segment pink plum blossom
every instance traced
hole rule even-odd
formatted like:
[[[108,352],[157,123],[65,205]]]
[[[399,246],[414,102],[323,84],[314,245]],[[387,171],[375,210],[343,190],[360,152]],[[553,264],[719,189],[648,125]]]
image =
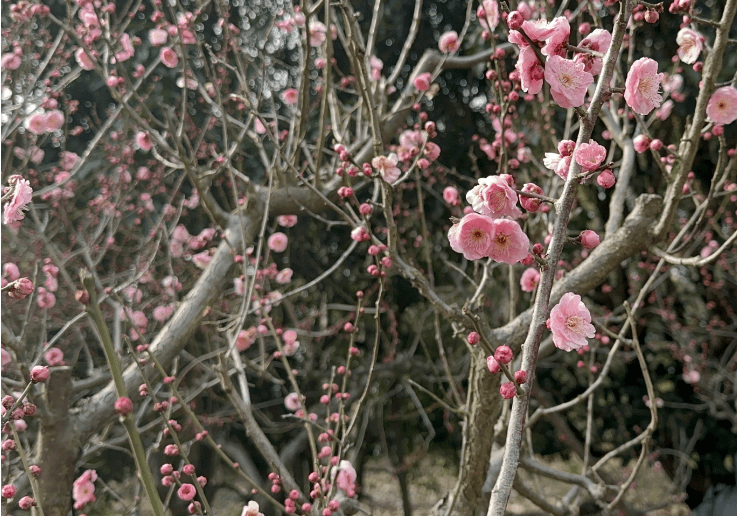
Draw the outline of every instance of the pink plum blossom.
[[[56,347],[50,347],[44,354],[44,358],[49,366],[57,366],[64,365],[63,359],[64,355],[62,350]]]
[[[355,484],[357,477],[357,472],[350,462],[346,460],[342,460],[339,465],[339,470],[336,479],[336,484],[338,488],[345,492],[348,497],[353,497],[355,494]]]
[[[326,35],[327,29],[325,24],[313,18],[310,18],[309,25],[309,38],[310,46],[315,47],[319,47],[326,39]]]
[[[294,88],[289,88],[282,93],[281,97],[284,102],[288,104],[293,106],[297,104],[298,98],[298,91]]]
[[[587,143],[583,143],[577,146],[574,152],[574,159],[586,172],[590,172],[596,170],[606,157],[607,153],[606,149],[592,139]]]
[[[40,308],[45,309],[49,309],[55,307],[56,299],[53,293],[48,291],[45,287],[38,287],[37,292],[37,303]]]
[[[276,283],[281,284],[287,284],[291,282],[293,271],[291,268],[285,268],[280,271],[276,274],[275,279]]]
[[[520,47],[520,53],[515,68],[519,72],[520,76],[522,90],[527,93],[534,95],[540,92],[543,85],[545,73],[544,69],[531,46]]]
[[[380,79],[382,70],[384,65],[382,60],[375,56],[371,56],[369,62],[370,60],[371,76],[372,80],[377,81]]]
[[[194,485],[187,483],[182,483],[177,492],[179,498],[185,501],[191,501],[196,495],[196,489]]]
[[[463,254],[466,259],[471,260],[476,260],[482,258],[487,257],[495,235],[495,231],[494,220],[487,216],[476,213],[469,213],[449,229],[448,236],[451,248],[455,251]]]
[[[17,280],[20,276],[20,272],[18,267],[15,263],[11,262],[6,262],[3,267],[3,271],[5,276],[9,281],[13,281]]]
[[[510,264],[514,264],[525,258],[529,251],[529,240],[527,236],[516,221],[507,219],[496,219],[493,221],[494,227],[494,235],[489,250],[489,257],[496,261]]]
[[[152,145],[151,140],[147,132],[140,131],[136,134],[135,139],[136,143],[141,150],[147,152],[151,149]]]
[[[158,306],[154,309],[152,315],[155,320],[161,323],[165,322],[166,320],[170,318],[174,311],[174,304],[169,304],[165,305]]]
[[[429,72],[425,72],[417,75],[414,79],[413,82],[414,87],[419,91],[423,92],[429,90],[432,76]]]
[[[566,46],[570,35],[570,25],[568,21],[565,17],[561,16],[552,20],[548,26],[550,33],[546,39],[545,37],[546,43],[541,50],[541,54],[548,56],[559,55],[557,56],[565,57],[567,50]]]
[[[248,505],[244,506],[242,511],[241,516],[265,516],[259,512],[259,504],[254,501],[248,501]]]
[[[525,292],[532,292],[536,289],[540,279],[541,274],[537,268],[530,267],[525,270],[522,275],[520,281],[521,290]]]
[[[299,396],[296,392],[292,392],[286,396],[284,402],[285,406],[289,411],[294,412],[300,409],[301,407]]]
[[[610,32],[604,29],[596,29],[588,35],[585,39],[580,42],[578,46],[587,49],[604,54],[607,52],[611,43],[612,36]],[[603,66],[603,58],[583,53],[577,53],[574,58],[574,61],[584,63],[585,71],[590,73],[595,76],[599,74]]]
[[[460,42],[459,37],[456,31],[450,31],[441,35],[439,41],[438,46],[440,51],[447,54],[455,52],[459,50],[460,46]]]
[[[449,204],[455,206],[459,205],[459,193],[457,189],[453,186],[449,186],[443,189],[443,199]]]
[[[0,59],[0,68],[4,70],[15,70],[20,66],[22,61],[20,55],[18,55],[13,52],[9,52],[2,55]]]
[[[28,117],[25,121],[25,127],[32,133],[38,135],[44,134],[47,130],[47,121],[46,117],[44,113],[35,113]]]
[[[497,0],[484,0],[479,6],[476,13],[479,23],[483,28],[494,30],[497,26],[499,22],[499,8]]]
[[[267,244],[269,249],[276,253],[281,253],[285,251],[288,245],[288,236],[281,232],[274,232],[268,239]]]
[[[196,267],[201,269],[205,269],[208,265],[212,259],[212,257],[208,251],[203,251],[192,256],[192,261]]]
[[[97,475],[95,470],[86,470],[83,474],[74,481],[72,494],[75,502],[74,505],[75,509],[82,509],[86,504],[94,502],[96,499],[94,495],[95,489],[94,483],[97,479]]]
[[[706,113],[710,120],[716,124],[727,125],[737,120],[737,89],[731,86],[723,86],[714,92],[707,104]]]
[[[260,135],[266,134],[266,128],[263,124],[261,120],[258,118],[254,118],[254,129],[257,134],[262,134]]]
[[[579,295],[569,292],[564,294],[557,305],[551,310],[547,325],[553,334],[553,341],[555,346],[565,351],[575,350],[587,345],[587,338],[595,337],[595,329],[591,322],[591,314],[584,304]]]
[[[546,81],[549,83],[552,97],[561,107],[565,108],[578,107],[583,105],[588,86],[593,82],[593,75],[585,71],[585,67],[583,63],[576,63],[575,61],[566,59],[557,55],[553,55],[547,59],[544,76]]]
[[[699,33],[688,28],[685,27],[680,29],[676,37],[676,42],[679,46],[677,53],[682,62],[688,64],[692,64],[696,62],[703,48],[704,38]]]
[[[168,32],[162,29],[150,29],[148,36],[149,41],[152,45],[157,47],[166,44],[168,37]]]
[[[511,176],[507,174],[502,174],[479,179],[478,184],[466,194],[466,199],[476,212],[485,215],[496,218],[508,216],[514,218],[520,217],[522,213],[516,206],[518,199],[516,192],[512,189],[511,184],[513,180]]]
[[[81,68],[85,70],[94,70],[94,61],[86,51],[82,48],[78,48],[75,52],[75,59]]]
[[[241,330],[237,336],[235,341],[236,349],[240,352],[247,350],[252,344],[256,342],[258,332],[256,328],[252,326],[246,330]]]
[[[172,68],[176,67],[179,61],[177,54],[171,47],[162,47],[160,53],[161,62],[167,67]]]
[[[640,58],[633,63],[627,75],[624,95],[627,105],[637,113],[643,115],[647,115],[654,109],[660,106],[663,97],[658,93],[660,82],[665,74],[657,73],[657,62],[649,58]]]
[[[24,219],[25,215],[24,211],[26,210],[28,205],[32,200],[32,195],[33,191],[28,180],[25,179],[21,176],[16,174],[9,177],[8,182],[9,186],[5,189],[4,193],[11,190],[10,200],[7,201],[4,207],[3,218],[3,223],[7,225],[11,225]]]
[[[371,162],[372,166],[378,171],[384,181],[391,184],[399,178],[401,174],[401,170],[397,167],[398,159],[396,153],[392,153],[387,156],[378,156],[373,158]]]
[[[277,222],[280,226],[285,227],[293,227],[297,223],[298,219],[296,215],[282,215],[277,217]]]

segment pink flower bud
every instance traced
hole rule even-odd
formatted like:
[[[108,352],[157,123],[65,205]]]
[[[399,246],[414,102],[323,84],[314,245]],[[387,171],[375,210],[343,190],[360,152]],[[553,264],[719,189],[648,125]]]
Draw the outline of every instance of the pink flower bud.
[[[495,374],[501,371],[501,368],[499,364],[494,358],[493,356],[488,356],[487,359],[487,366],[490,372]]]
[[[510,399],[514,397],[516,393],[516,388],[513,382],[506,382],[500,386],[500,392],[501,396],[505,399]]]
[[[494,359],[498,362],[502,364],[507,364],[513,359],[513,354],[512,350],[507,346],[504,345],[497,347],[497,348],[494,354]]]
[[[2,490],[1,491],[2,497],[8,499],[13,497],[16,493],[16,489],[14,485],[10,484],[7,484],[2,486]]]
[[[36,501],[32,498],[28,496],[24,496],[26,497],[21,498],[18,503],[18,507],[23,510],[27,510],[36,505]]]
[[[575,148],[575,142],[571,140],[561,140],[558,145],[558,150],[561,157],[566,157],[572,155]]]
[[[34,288],[33,284],[26,276],[15,281],[11,286],[7,292],[9,297],[17,300],[22,299],[26,297],[33,292]]]
[[[616,179],[613,173],[610,169],[604,169],[597,177],[597,184],[602,187],[606,189],[611,188],[616,183]]]
[[[468,334],[467,338],[467,342],[471,345],[475,345],[479,343],[480,341],[480,336],[478,332],[473,331]]]
[[[633,142],[634,148],[638,153],[642,153],[648,150],[651,141],[649,137],[643,134],[640,134],[634,138]]]
[[[30,378],[33,383],[45,382],[48,378],[50,373],[48,369],[44,366],[34,366],[31,370],[30,374]]]
[[[133,408],[133,403],[131,399],[126,397],[119,397],[114,404],[115,412],[122,416],[126,416],[132,412]]]
[[[518,30],[522,25],[525,19],[521,13],[517,11],[513,11],[508,14],[507,21],[510,30]]]
[[[591,230],[584,230],[579,234],[578,240],[582,245],[585,248],[590,250],[595,248],[599,245],[600,241],[599,235],[595,232]]]
[[[662,141],[658,139],[653,139],[650,143],[650,149],[656,152],[660,151],[663,147],[664,146]]]
[[[527,372],[523,370],[519,370],[514,373],[514,378],[518,385],[519,384],[524,384],[527,380]]]
[[[534,213],[538,211],[543,201],[540,199],[520,195],[519,198],[520,205],[529,212]],[[544,195],[544,192],[541,187],[533,183],[527,183],[522,187],[522,192],[526,192],[533,193],[539,195]]]

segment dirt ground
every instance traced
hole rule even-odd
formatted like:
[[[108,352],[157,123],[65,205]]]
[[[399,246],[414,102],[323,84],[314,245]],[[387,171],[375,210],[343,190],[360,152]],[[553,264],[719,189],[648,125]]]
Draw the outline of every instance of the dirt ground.
[[[410,471],[410,495],[415,515],[422,515],[437,502],[442,494],[452,489],[455,482],[455,468],[449,460],[438,454],[431,454],[422,459],[417,467]],[[403,516],[401,496],[398,482],[391,472],[388,462],[374,461],[367,466],[365,483],[363,490],[367,495],[364,500],[365,505],[369,507],[373,516]],[[643,467],[625,497],[626,501],[639,509],[650,509],[670,501],[668,494],[671,486],[670,480],[664,472]],[[534,476],[520,469],[521,479],[529,486],[534,488],[549,502],[554,503],[560,500],[568,491],[570,486],[544,477]],[[539,515],[548,514],[514,492],[510,499],[507,514],[514,515]],[[656,516],[684,516],[690,514],[688,506],[683,503],[673,503],[667,506],[647,513]],[[537,457],[546,464],[560,470],[572,473],[580,473],[580,462],[575,460],[545,459]],[[606,470],[611,474],[622,480],[626,479],[631,470],[617,465]]]
[[[409,470],[410,496],[414,516],[424,515],[442,496],[454,487],[456,468],[451,459],[439,453],[429,453]],[[364,470],[362,506],[370,516],[403,516],[401,495],[398,481],[387,460],[371,459]],[[684,503],[668,503],[671,484],[666,474],[644,466],[624,498],[637,509],[650,509],[649,516],[685,516],[691,513]],[[559,501],[567,492],[570,486],[544,477],[534,476],[520,469],[521,479],[551,503]],[[215,516],[240,516],[243,505],[248,501],[234,491],[222,488],[210,502]],[[531,516],[548,514],[514,492],[508,506],[507,514]],[[110,501],[108,507],[101,507],[102,499],[89,507],[87,513],[91,516],[125,513],[125,505]],[[573,473],[580,473],[580,461],[544,458],[538,457],[543,463],[560,470]],[[632,469],[615,464],[606,471],[621,481],[627,478]],[[139,516],[153,516],[148,507],[141,507]]]

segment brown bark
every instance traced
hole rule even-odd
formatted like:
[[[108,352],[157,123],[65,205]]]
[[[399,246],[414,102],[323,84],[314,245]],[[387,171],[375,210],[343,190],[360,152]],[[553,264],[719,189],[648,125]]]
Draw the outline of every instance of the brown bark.
[[[45,385],[44,397],[47,413],[43,414],[38,434],[35,462],[41,469],[41,473],[37,478],[40,494],[40,502],[46,516],[66,516],[71,509],[71,494],[74,479],[75,465],[80,449],[80,441],[73,427],[73,420],[69,411],[72,388],[70,367],[59,367],[50,369],[50,375]]]

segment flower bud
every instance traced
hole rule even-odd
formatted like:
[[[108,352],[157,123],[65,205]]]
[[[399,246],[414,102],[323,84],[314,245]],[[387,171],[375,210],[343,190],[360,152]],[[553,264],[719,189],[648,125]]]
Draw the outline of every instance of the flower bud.
[[[523,195],[520,195],[519,198],[520,205],[529,212],[534,213],[538,211],[543,201],[539,199],[531,197],[527,197]],[[522,192],[526,192],[533,193],[539,195],[544,195],[542,188],[537,185],[533,183],[527,183],[522,187]]]
[[[497,347],[497,348],[494,354],[494,359],[498,362],[502,364],[507,364],[513,359],[513,354],[512,349],[505,345]]]
[[[513,382],[506,382],[500,386],[500,392],[501,396],[505,399],[510,399],[514,397],[516,393],[516,388]]]
[[[527,380],[527,372],[523,370],[519,370],[514,373],[514,378],[518,385],[519,384],[524,384]]]
[[[122,416],[126,416],[132,412],[133,408],[133,403],[131,399],[126,397],[119,397],[115,402],[114,406],[116,413]]]
[[[599,235],[595,232],[591,230],[584,230],[579,234],[578,240],[582,245],[585,248],[590,250],[595,248],[599,245],[600,241]]]
[[[647,151],[651,141],[647,135],[641,134],[634,138],[633,142],[634,148],[638,153],[642,153]]]
[[[604,169],[597,177],[597,184],[602,187],[606,189],[610,188],[616,183],[616,179],[613,173],[610,169]]]
[[[48,369],[44,366],[34,366],[31,370],[30,374],[30,378],[33,383],[45,382],[48,378],[50,373]]]

